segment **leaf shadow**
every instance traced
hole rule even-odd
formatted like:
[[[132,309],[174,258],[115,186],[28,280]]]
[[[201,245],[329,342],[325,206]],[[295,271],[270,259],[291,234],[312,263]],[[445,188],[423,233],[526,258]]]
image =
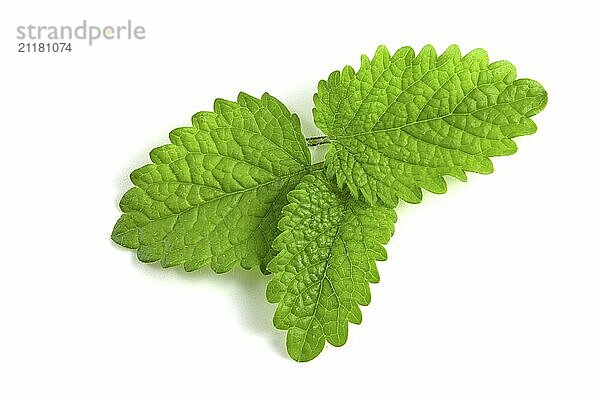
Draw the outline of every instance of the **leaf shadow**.
[[[258,268],[247,270],[240,267],[234,267],[230,272],[218,274],[206,267],[194,272],[187,272],[181,267],[164,268],[158,263],[143,264],[137,259],[135,252],[131,252],[131,264],[144,274],[152,279],[175,281],[188,285],[208,285],[215,288],[222,293],[226,293],[231,302],[231,309],[237,310],[239,320],[242,327],[252,333],[258,335],[266,340],[276,354],[289,361],[285,345],[285,332],[277,329],[273,326],[272,319],[277,305],[267,302],[265,294],[266,286],[271,277],[263,275]],[[122,247],[111,241],[114,249],[125,250]]]

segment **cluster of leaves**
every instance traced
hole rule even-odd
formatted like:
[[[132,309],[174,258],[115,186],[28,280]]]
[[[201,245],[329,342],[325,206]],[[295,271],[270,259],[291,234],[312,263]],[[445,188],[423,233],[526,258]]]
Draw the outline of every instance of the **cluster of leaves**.
[[[381,45],[371,60],[363,55],[358,72],[348,66],[320,82],[314,98],[314,120],[330,146],[324,162],[314,164],[298,117],[266,92],[260,99],[241,93],[236,102],[216,99],[213,112],[200,112],[192,117],[192,126],[172,130],[169,143],[150,152],[151,162],[130,174],[134,187],[125,193],[119,205],[123,213],[113,229],[112,240],[135,251],[142,262],[159,262],[166,267],[182,265],[189,272],[209,265],[217,273],[225,273],[237,264],[247,269],[255,267],[273,275],[267,287],[267,300],[278,305],[273,321],[276,328],[287,330],[287,351],[295,361],[308,361],[319,355],[326,341],[337,347],[346,343],[349,323],[361,323],[361,308],[370,302],[369,284],[380,280],[375,262],[387,259],[384,247],[391,237],[396,217],[394,208],[400,200],[416,204],[422,200],[422,189],[438,194],[446,191],[445,175],[465,181],[467,171],[488,174],[494,170],[489,157],[513,154],[517,148],[512,138],[534,133],[537,127],[530,118],[546,106],[547,93],[537,81],[516,78],[515,66],[506,61],[490,63],[486,51],[479,49],[462,56],[457,46],[451,46],[439,57],[431,46],[424,47],[417,56],[411,47],[403,47],[392,55]]]

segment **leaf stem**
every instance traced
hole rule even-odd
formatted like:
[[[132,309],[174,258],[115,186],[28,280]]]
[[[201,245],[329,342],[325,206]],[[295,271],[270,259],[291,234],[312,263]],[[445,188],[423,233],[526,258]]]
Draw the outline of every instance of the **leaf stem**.
[[[324,169],[325,168],[324,163],[323,161],[316,163],[311,165],[310,167],[310,171],[312,172]]]
[[[313,147],[325,144],[330,144],[330,138],[324,135],[323,136],[319,136],[307,137],[306,140],[307,144],[309,147]]]

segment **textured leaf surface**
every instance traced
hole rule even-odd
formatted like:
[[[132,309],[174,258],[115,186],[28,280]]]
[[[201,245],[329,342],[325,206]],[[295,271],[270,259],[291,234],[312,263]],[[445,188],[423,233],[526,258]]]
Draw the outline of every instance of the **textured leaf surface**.
[[[426,46],[416,57],[412,48],[404,47],[391,56],[385,47],[380,46],[372,60],[363,55],[358,73],[349,66],[330,75],[327,81],[320,81],[315,99],[314,115],[317,126],[331,138],[332,146],[326,158],[327,173],[336,179],[340,186],[346,185],[354,196],[362,195],[371,205],[379,198],[388,205],[395,206],[399,199],[413,203],[421,202],[422,188],[438,194],[446,191],[445,174],[466,181],[465,170],[486,174],[494,171],[489,157],[513,154],[518,149],[511,138],[534,133],[537,127],[530,118],[545,107],[548,94],[538,82],[528,79],[516,79],[516,68],[506,60],[489,64],[488,55],[483,49],[477,49],[462,57],[457,46],[451,46],[438,58],[432,46]]]
[[[287,330],[287,350],[291,357],[298,361],[308,361],[317,356],[323,348],[326,340],[334,346],[341,346],[346,342],[348,333],[348,321],[359,324],[363,318],[358,305],[367,305],[370,301],[369,283],[378,282],[379,278],[375,260],[386,260],[386,253],[383,246],[391,237],[396,216],[394,210],[379,205],[371,206],[362,201],[353,199],[347,191],[343,193],[319,170],[312,174],[306,175],[297,188],[288,194],[289,204],[283,208],[283,216],[279,226],[282,232],[274,242],[274,247],[280,252],[267,266],[274,275],[267,288],[267,299],[273,303],[279,303],[274,318],[274,325],[279,329]]]
[[[111,238],[120,245],[137,250],[137,257],[144,262],[160,261],[165,266],[184,265],[188,271],[209,265],[217,272],[225,272],[237,264],[247,268],[266,264],[272,256],[271,242],[278,233],[276,226],[283,206],[287,203],[286,196],[310,169],[310,153],[300,129],[299,118],[287,110],[284,105],[268,94],[259,99],[241,93],[236,103],[219,99],[215,103],[214,112],[200,112],[192,118],[193,127],[174,129],[170,134],[171,144],[154,149],[150,154],[152,163],[135,170],[130,177],[135,186],[125,193],[120,203],[123,213],[114,228]]]

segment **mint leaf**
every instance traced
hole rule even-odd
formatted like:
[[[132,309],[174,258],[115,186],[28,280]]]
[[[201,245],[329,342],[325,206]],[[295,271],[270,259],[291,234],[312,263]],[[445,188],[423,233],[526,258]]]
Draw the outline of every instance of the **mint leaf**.
[[[287,330],[287,349],[290,356],[296,361],[308,361],[320,354],[326,340],[334,346],[341,346],[346,342],[348,333],[348,321],[359,324],[363,318],[358,305],[367,305],[370,301],[369,283],[377,283],[379,278],[375,260],[386,260],[386,252],[382,245],[388,242],[392,234],[396,215],[393,209],[378,205],[370,206],[362,201],[353,199],[349,193],[339,191],[321,170],[306,176],[288,196],[290,203],[283,208],[283,216],[279,224],[280,234],[272,245],[280,253],[268,264],[268,268],[274,275],[267,288],[268,302],[279,303],[273,320],[276,328]]]
[[[508,61],[489,63],[487,53],[479,48],[462,57],[457,46],[450,46],[439,58],[431,46],[426,46],[416,57],[411,47],[400,48],[393,56],[381,45],[372,60],[364,56],[358,73],[348,66],[320,82],[314,98],[314,120],[325,136],[303,137],[298,116],[290,113],[282,103],[265,93],[259,100],[241,92],[236,103],[218,99],[212,112],[201,112],[192,117],[192,127],[174,129],[170,135],[171,143],[151,151],[151,163],[130,174],[134,187],[125,193],[119,205],[123,213],[113,229],[112,240],[135,251],[142,262],[160,261],[164,267],[183,265],[188,272],[208,265],[218,273],[229,271],[236,264],[248,269],[258,265],[264,273],[274,273],[267,287],[267,301],[278,304],[273,320],[275,327],[287,331],[287,351],[295,361],[310,361],[320,354],[326,342],[339,347],[347,342],[349,322],[361,324],[361,307],[370,304],[370,284],[380,281],[376,263],[387,258],[384,246],[393,233],[398,200],[420,203],[423,189],[436,193],[446,192],[445,175],[466,181],[466,172],[492,173],[491,156],[510,155],[518,149],[512,139],[536,132],[536,125],[530,118],[545,108],[548,94],[537,81],[516,78],[515,68]],[[323,163],[312,165],[308,146],[315,146],[332,143]]]
[[[462,58],[458,46],[451,46],[438,58],[432,46],[426,46],[416,57],[412,48],[404,46],[391,57],[386,47],[380,46],[372,60],[362,56],[360,69],[356,72],[349,66],[330,75],[327,81],[320,81],[315,99],[314,117],[317,126],[331,138],[332,146],[325,160],[328,175],[335,178],[339,186],[347,186],[355,197],[361,195],[371,205],[379,198],[387,205],[395,206],[399,199],[416,204],[422,200],[421,187],[436,194],[446,192],[445,174],[463,181],[466,180],[466,171],[488,174],[494,170],[489,157],[513,154],[518,149],[512,138],[534,133],[537,127],[530,118],[546,107],[547,93],[538,82],[528,79],[516,79],[516,68],[507,61],[489,62],[487,53],[481,49],[474,50]]]
[[[245,268],[265,265],[273,255],[270,243],[278,233],[276,226],[283,206],[287,203],[286,195],[311,168],[310,153],[302,134],[298,117],[272,96],[264,94],[260,100],[241,92],[236,103],[220,99],[215,101],[214,112],[200,112],[192,117],[193,126],[173,130],[170,134],[171,144],[154,149],[150,154],[152,163],[135,170],[130,176],[135,187],[126,192],[119,205],[123,213],[114,228],[111,239],[127,248],[136,249],[139,260],[145,262],[159,261],[166,267],[183,265],[189,272],[209,264],[215,272],[226,272],[238,263]]]

